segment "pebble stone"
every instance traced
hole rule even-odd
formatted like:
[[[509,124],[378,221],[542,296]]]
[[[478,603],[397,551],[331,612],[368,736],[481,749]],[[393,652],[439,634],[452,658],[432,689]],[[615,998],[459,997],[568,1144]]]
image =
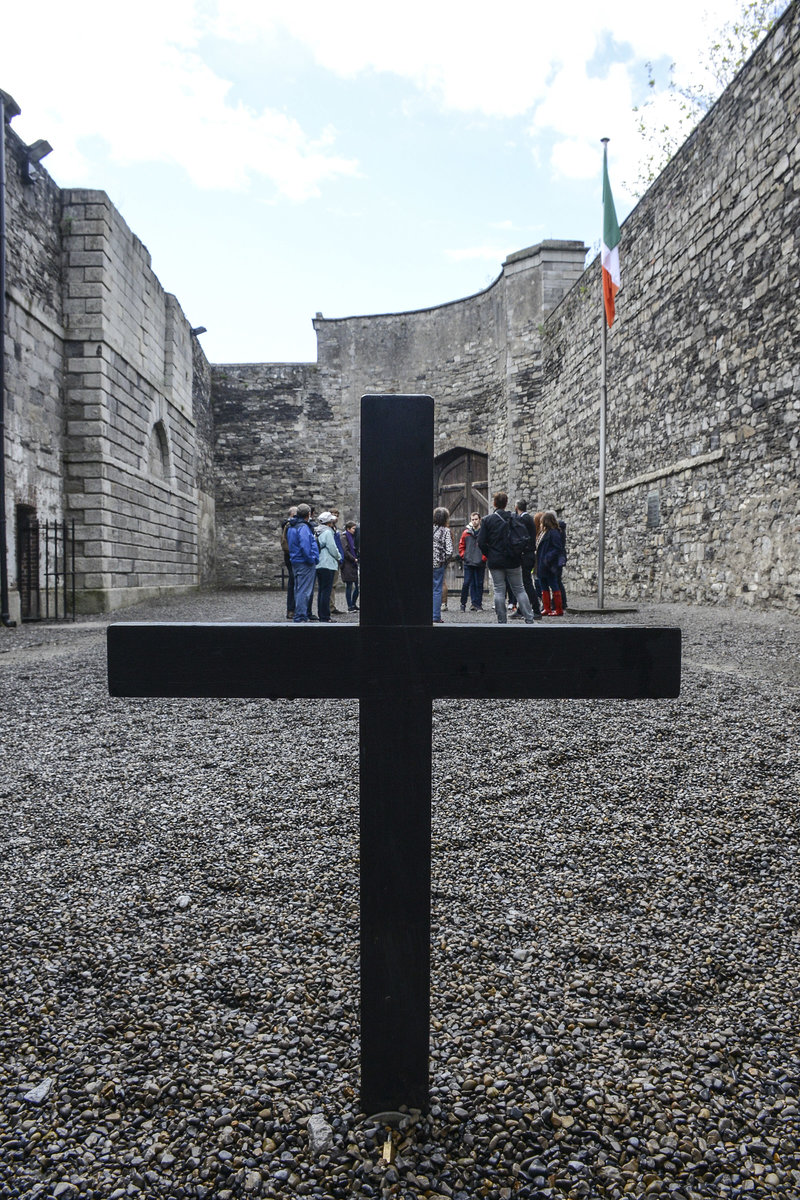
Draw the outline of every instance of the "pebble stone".
[[[800,620],[788,614],[664,605],[613,618],[562,618],[681,625],[684,633],[683,691],[678,701],[437,702],[434,713],[431,1104],[388,1129],[358,1110],[357,702],[111,700],[105,687],[104,617],[0,632],[0,693],[4,710],[0,807],[3,883],[0,893],[0,1196],[41,1200],[269,1197],[549,1200],[558,1197],[796,1200],[800,1195],[800,1024],[797,1011]],[[278,620],[280,595],[238,591],[142,605],[112,619]],[[454,614],[452,599],[444,621],[487,623],[494,614]],[[548,637],[547,620],[528,636]]]

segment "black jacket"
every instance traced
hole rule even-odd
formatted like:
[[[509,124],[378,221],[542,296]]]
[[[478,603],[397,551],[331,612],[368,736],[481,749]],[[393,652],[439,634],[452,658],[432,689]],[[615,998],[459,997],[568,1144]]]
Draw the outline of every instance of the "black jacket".
[[[497,509],[483,520],[478,533],[478,543],[483,553],[486,557],[489,569],[496,568],[509,569],[521,566],[521,557],[510,558],[505,554],[504,541],[504,524],[509,521],[511,514],[506,510]]]
[[[522,565],[527,568],[532,569],[535,564],[536,558],[536,539],[537,535],[535,522],[533,517],[528,511],[518,514],[518,515],[528,530],[530,538],[530,548],[522,558]]]

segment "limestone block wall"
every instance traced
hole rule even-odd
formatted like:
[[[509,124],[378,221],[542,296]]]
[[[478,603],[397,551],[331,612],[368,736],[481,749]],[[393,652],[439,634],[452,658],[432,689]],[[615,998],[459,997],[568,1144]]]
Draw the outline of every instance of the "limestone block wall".
[[[165,293],[152,271],[149,255],[103,192],[73,189],[63,192],[62,245],[67,367],[65,394],[66,429],[65,462],[68,512],[77,518],[79,590],[82,607],[112,609],[159,592],[196,586],[201,578],[199,535],[203,523],[197,484],[197,426],[193,412],[194,350],[189,326],[175,298]],[[206,551],[204,571],[210,570]]]
[[[623,286],[608,343],[609,401],[608,413],[606,581],[612,595],[633,599],[643,597],[800,606],[800,493],[798,489],[799,357],[800,212],[797,96],[800,92],[800,8],[794,5],[623,225],[621,247]],[[561,508],[570,526],[570,576],[587,588],[596,584],[599,363],[599,266],[595,263],[546,323],[543,340],[543,385],[536,483],[536,502]]]
[[[213,367],[217,478],[216,493],[218,580],[223,585],[268,586],[279,579],[282,561],[276,533],[290,505],[304,499],[318,508],[337,506],[345,518],[359,515],[359,428],[361,396],[368,393],[431,394],[435,400],[435,453],[460,447],[488,453],[493,485],[516,487],[533,452],[533,408],[540,389],[541,328],[544,315],[582,272],[585,250],[581,242],[551,242],[519,252],[508,260],[499,279],[481,294],[431,309],[384,315],[314,320],[318,341],[317,365],[238,364]],[[403,497],[386,496],[387,532],[401,516]]]
[[[312,503],[319,512],[332,505],[349,514],[355,503],[353,488],[355,473],[352,413],[343,412],[337,393],[330,400],[322,393],[319,369],[314,364],[227,364],[212,367],[215,438],[217,581],[220,586],[279,587],[283,560],[279,542],[280,528],[292,503]]]
[[[59,190],[44,172],[34,186],[22,183],[23,144],[10,127],[6,127],[6,297],[5,356],[6,493],[5,505],[8,546],[8,572],[12,619],[19,620],[18,567],[16,547],[17,515],[22,506],[43,521],[59,519],[63,516],[63,416],[61,402],[64,330],[61,313],[61,268],[59,234],[61,203]]]
[[[581,275],[586,251],[581,242],[549,241],[510,255],[498,279],[482,293],[434,308],[404,313],[315,321],[319,363],[349,396],[349,408],[356,412],[360,396],[368,392],[429,393],[435,400],[435,454],[459,447],[489,454],[491,486],[518,489],[533,452],[532,415],[539,392],[541,328],[545,316]]]
[[[212,586],[216,578],[216,539],[215,476],[213,455],[214,437],[210,366],[197,338],[192,337],[192,410],[195,423],[194,454],[194,480],[197,496],[198,580],[201,586]]]
[[[505,457],[505,439],[498,436],[495,414],[502,405],[505,376],[505,313],[502,289],[494,285],[481,294],[435,308],[405,313],[333,319],[317,318],[314,323],[318,339],[318,360],[336,379],[356,420],[361,396],[368,393],[429,394],[435,398],[436,454],[457,444],[486,453],[490,444],[495,459]]]

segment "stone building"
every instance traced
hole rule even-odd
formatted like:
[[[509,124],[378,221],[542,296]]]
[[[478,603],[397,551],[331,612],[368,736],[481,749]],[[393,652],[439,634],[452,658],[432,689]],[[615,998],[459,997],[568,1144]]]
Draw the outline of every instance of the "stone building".
[[[582,243],[550,240],[508,256],[495,283],[475,296],[416,312],[315,320],[319,354],[314,364],[208,364],[175,298],[162,292],[144,249],[102,192],[60,191],[43,172],[35,185],[21,183],[25,148],[9,129],[6,367],[6,514],[10,531],[35,515],[75,519],[77,591],[83,609],[112,608],[154,593],[201,585],[274,586],[280,581],[279,521],[299,498],[358,516],[358,401],[364,392],[428,392],[436,401],[436,450],[431,493],[461,516],[499,487],[562,512],[569,524],[571,582],[578,590],[596,587],[600,300],[597,262],[585,270]],[[609,342],[606,592],[621,598],[680,599],[800,608],[800,503],[798,495],[800,211],[799,196],[800,6],[796,0],[622,226],[623,285]],[[19,608],[19,545],[9,538],[9,575]],[[387,537],[404,497],[387,496]]]
[[[45,523],[67,523],[68,575],[74,563],[77,608],[90,611],[113,609],[168,590],[180,591],[213,580],[214,516],[209,368],[175,297],[164,292],[152,271],[148,253],[103,192],[58,188],[41,168],[29,181],[25,146],[10,127],[6,127],[5,504],[11,617],[37,617],[54,601],[51,579],[45,579],[46,562],[52,567],[54,542],[45,543]]]

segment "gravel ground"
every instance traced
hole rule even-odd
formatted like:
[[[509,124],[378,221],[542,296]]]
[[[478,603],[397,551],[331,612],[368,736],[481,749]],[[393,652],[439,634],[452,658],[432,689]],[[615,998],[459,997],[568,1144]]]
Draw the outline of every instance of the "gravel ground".
[[[0,894],[0,1196],[25,1197],[439,1197],[543,1200],[547,1197],[800,1197],[800,1019],[798,1015],[798,712],[800,708],[800,620],[789,615],[652,605],[619,620],[683,626],[684,688],[679,701],[506,703],[517,737],[498,744],[494,705],[447,701],[435,707],[433,959],[431,1109],[406,1115],[384,1157],[387,1130],[359,1113],[357,1013],[357,704],[349,702],[111,700],[105,691],[104,618],[0,632],[0,688],[5,711],[0,809],[3,885]],[[278,619],[281,596],[235,592],[141,606],[113,619]],[[494,620],[451,612],[446,621]],[[529,635],[547,637],[547,621]]]

